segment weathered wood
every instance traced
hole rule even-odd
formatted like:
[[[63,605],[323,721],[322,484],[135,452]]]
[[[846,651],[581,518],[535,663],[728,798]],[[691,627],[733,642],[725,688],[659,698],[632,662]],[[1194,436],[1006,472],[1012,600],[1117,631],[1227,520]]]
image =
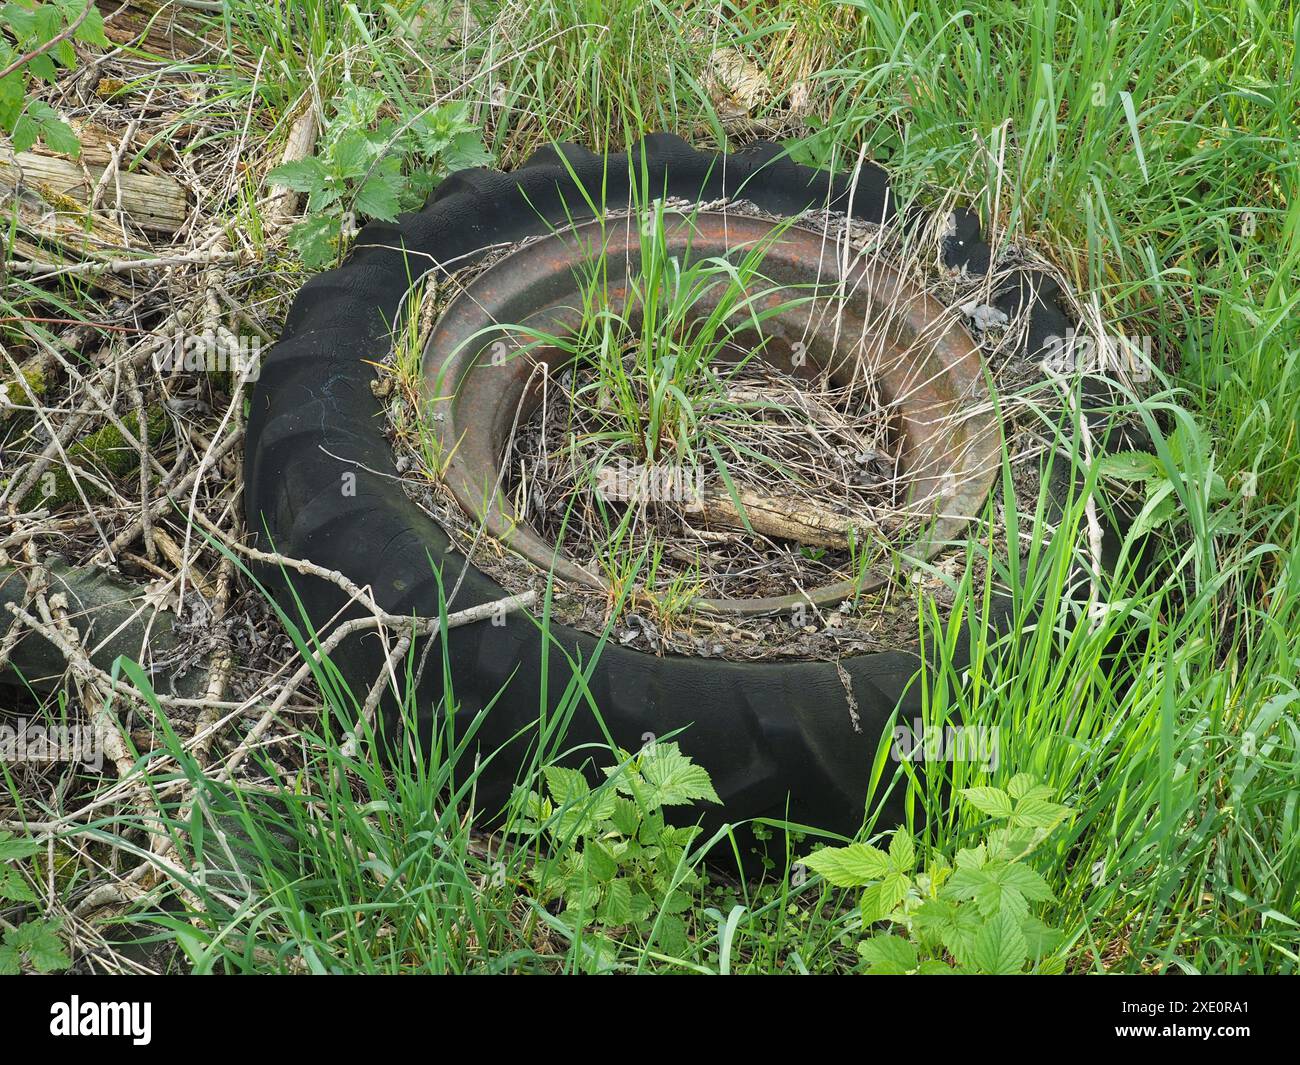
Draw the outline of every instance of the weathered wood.
[[[101,166],[87,165],[84,173],[81,166],[60,158],[25,152],[12,156],[0,156],[0,193],[34,192],[56,209],[70,201],[83,206],[87,204],[97,182],[105,169]],[[184,225],[189,212],[188,195],[185,188],[170,178],[125,172],[110,178],[105,203],[115,203],[119,182],[121,191],[121,206],[127,217],[144,230],[173,234]]]
[[[753,532],[769,537],[792,540],[807,545],[834,548],[848,548],[851,534],[858,544],[862,544],[867,533],[880,529],[876,523],[864,517],[840,514],[815,508],[794,500],[769,496],[738,486],[736,493],[744,518],[729,492],[711,492],[685,507],[687,514],[698,516],[702,523],[744,530],[746,518]]]
[[[319,126],[314,105],[309,102],[306,111],[297,118],[290,129],[280,160],[281,165],[302,160],[312,154],[316,142]],[[274,232],[290,222],[298,210],[299,194],[284,187],[273,198],[268,206],[264,216],[265,229],[269,232]]]
[[[209,48],[220,45],[220,35],[203,27],[185,8],[165,0],[95,0],[105,17],[105,34],[114,44],[128,45],[145,53],[175,60],[192,58]]]

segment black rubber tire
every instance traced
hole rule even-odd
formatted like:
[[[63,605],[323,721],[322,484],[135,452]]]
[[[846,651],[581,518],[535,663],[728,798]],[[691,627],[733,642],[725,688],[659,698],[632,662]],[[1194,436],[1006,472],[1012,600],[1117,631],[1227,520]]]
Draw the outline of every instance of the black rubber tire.
[[[465,564],[441,529],[396,484],[381,405],[372,392],[373,366],[390,348],[389,326],[409,285],[435,263],[463,264],[488,245],[512,242],[590,216],[573,178],[609,205],[628,202],[628,156],[601,157],[577,146],[563,146],[566,168],[555,150],[542,150],[511,174],[475,169],[450,175],[420,212],[363,228],[345,265],[307,281],[291,308],[279,342],[269,352],[253,395],[246,447],[245,502],[248,528],[261,534],[261,545],[343,572],[394,614],[436,615],[440,592],[432,567],[441,566],[445,588],[455,585]],[[827,661],[748,663],[643,653],[612,644],[603,648],[585,683],[610,735],[622,748],[637,749],[647,732],[659,736],[681,728],[680,746],[710,772],[724,807],[706,809],[706,825],[768,815],[849,833],[860,826],[869,772],[884,727],[897,706],[904,722],[920,712],[916,652],[873,653],[844,659],[861,727],[856,732],[837,666]],[[482,622],[453,630],[446,647],[459,723],[491,704],[476,741],[483,756],[504,747],[479,778],[476,802],[483,811],[501,809],[535,740],[544,653],[549,654],[549,714],[573,675],[564,653],[588,666],[597,654],[595,638],[556,624],[546,653],[535,621],[514,614],[502,628]],[[776,145],[759,143],[732,154],[697,152],[676,136],[650,135],[630,150],[649,173],[654,192],[698,202],[740,196],[770,213],[788,215],[828,206],[876,223],[896,220],[885,170],[866,163],[852,185],[848,178],[796,165]],[[1027,345],[1037,351],[1050,335],[1065,336],[1066,318],[1053,299],[1055,285],[1028,274],[1005,288],[997,304],[1012,314],[1033,300]],[[943,250],[948,266],[983,273],[991,258],[974,215],[961,211]],[[379,644],[373,637],[353,639],[332,657],[356,693],[365,693],[381,667]],[[321,580],[295,576],[293,587],[313,625],[324,626],[346,602],[338,587]],[[454,610],[498,599],[506,592],[471,566],[453,605]],[[442,701],[443,673],[435,651],[417,699],[426,731]],[[569,726],[565,748],[606,742],[604,733],[585,704]],[[298,609],[277,570],[263,575],[290,616]],[[344,473],[355,474],[355,496],[339,490]]]

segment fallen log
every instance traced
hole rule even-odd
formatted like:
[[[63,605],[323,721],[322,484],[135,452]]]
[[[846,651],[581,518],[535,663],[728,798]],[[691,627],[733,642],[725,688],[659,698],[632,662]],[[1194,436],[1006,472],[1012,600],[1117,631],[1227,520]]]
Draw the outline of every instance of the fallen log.
[[[93,165],[81,166],[61,158],[28,152],[0,157],[0,193],[15,195],[25,192],[36,193],[55,211],[86,207],[105,168]],[[139,228],[173,235],[185,224],[189,211],[188,194],[185,188],[172,179],[154,175],[122,172],[110,180],[110,190],[114,199],[120,185],[122,210]]]
[[[209,49],[220,48],[221,39],[218,31],[207,29],[182,6],[162,0],[95,0],[105,17],[105,34],[112,43],[129,46],[134,50],[172,60],[191,59]],[[208,9],[219,13],[221,3],[209,3]],[[202,9],[202,2],[189,5],[197,9]]]

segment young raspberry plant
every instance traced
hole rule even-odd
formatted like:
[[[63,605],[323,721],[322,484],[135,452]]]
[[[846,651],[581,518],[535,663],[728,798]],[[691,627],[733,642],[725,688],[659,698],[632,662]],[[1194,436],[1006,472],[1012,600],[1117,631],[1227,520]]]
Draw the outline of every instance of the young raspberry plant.
[[[1063,937],[1040,919],[1033,909],[1055,899],[1045,879],[1025,861],[1052,831],[1068,817],[1071,808],[1051,801],[1052,790],[1022,773],[1011,780],[1005,790],[992,787],[962,789],[963,801],[993,821],[982,843],[956,852],[953,862],[936,853],[921,867],[912,837],[900,829],[893,834],[887,852],[865,843],[819,849],[803,863],[834,887],[862,889],[859,898],[860,928],[874,931],[856,945],[865,973],[875,975],[964,973],[973,974],[1060,973],[1065,959],[1054,953]]]

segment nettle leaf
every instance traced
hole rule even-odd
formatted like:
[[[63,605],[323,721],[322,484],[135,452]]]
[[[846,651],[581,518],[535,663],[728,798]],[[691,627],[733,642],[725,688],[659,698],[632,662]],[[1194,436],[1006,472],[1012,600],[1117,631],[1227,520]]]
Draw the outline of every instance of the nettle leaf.
[[[288,244],[300,257],[308,269],[319,269],[329,264],[337,254],[336,240],[340,237],[340,218],[315,214],[298,223],[289,233]]]
[[[45,846],[40,842],[26,837],[16,837],[9,831],[0,831],[0,862],[6,862],[20,860],[33,856],[41,852]]]
[[[1147,498],[1141,511],[1131,526],[1130,535],[1136,537],[1165,526],[1176,514],[1180,505],[1172,481],[1165,480],[1149,482]]]
[[[329,179],[328,173],[322,161],[314,156],[299,160],[288,162],[275,167],[267,173],[267,179],[270,184],[303,193],[309,193],[325,187]]]
[[[375,144],[369,134],[360,130],[349,130],[342,134],[331,148],[331,171],[335,176],[349,178],[359,177],[365,174],[382,149],[382,144]]]
[[[380,109],[385,99],[384,94],[377,89],[354,82],[346,82],[343,90],[334,102],[335,117],[331,124],[331,130],[367,127],[375,123]]]
[[[708,773],[702,766],[694,765],[690,757],[682,754],[676,742],[659,742],[648,746],[640,755],[638,767],[641,776],[651,789],[647,799],[651,807],[681,805],[701,800],[717,803],[721,802],[715,791]]]
[[[480,133],[469,119],[468,104],[453,103],[416,117],[410,124],[410,133],[418,151],[428,157],[440,157],[444,167],[455,169],[484,165],[491,160],[490,154],[484,149]]]
[[[1165,476],[1165,466],[1153,455],[1149,455],[1143,451],[1115,451],[1115,453],[1096,459],[1097,469],[1101,476],[1117,481],[1149,481]]]
[[[437,121],[434,114],[420,115],[409,124],[409,135],[419,152],[430,157],[440,155],[451,143],[453,134],[451,129],[444,124]]]
[[[418,209],[425,202],[437,183],[436,175],[427,170],[417,170],[406,176],[406,182],[401,195],[401,204],[402,210],[411,210]]]
[[[806,867],[821,875],[832,885],[838,887],[861,887],[882,879],[895,870],[890,858],[885,852],[866,844],[856,843],[843,847],[829,847],[818,850],[803,861]]]
[[[987,816],[998,818],[1005,818],[1011,816],[1013,808],[1011,800],[1008,794],[1000,789],[991,787],[961,789],[960,795]]]
[[[858,943],[857,952],[868,965],[867,975],[899,975],[908,973],[918,967],[918,956],[915,946],[907,940],[896,935],[880,934]]]
[[[974,939],[970,951],[970,964],[982,974],[1007,975],[1020,973],[1024,967],[1028,953],[1026,941],[1017,921],[1005,912],[986,922]]]
[[[494,156],[484,147],[480,133],[476,131],[463,131],[455,135],[441,154],[443,166],[450,170],[455,170],[485,166],[492,162]]]
[[[394,221],[400,209],[400,197],[402,186],[400,178],[377,172],[361,186],[356,195],[354,202],[355,209],[360,213],[382,221]]]
[[[31,902],[36,901],[37,897],[18,871],[12,868],[0,867],[0,899],[21,902]]]
[[[323,185],[311,191],[308,196],[307,210],[310,215],[319,215],[323,214],[340,200],[343,194],[344,188],[330,179]],[[337,221],[337,228],[341,231],[342,218],[332,212],[329,214]]]

